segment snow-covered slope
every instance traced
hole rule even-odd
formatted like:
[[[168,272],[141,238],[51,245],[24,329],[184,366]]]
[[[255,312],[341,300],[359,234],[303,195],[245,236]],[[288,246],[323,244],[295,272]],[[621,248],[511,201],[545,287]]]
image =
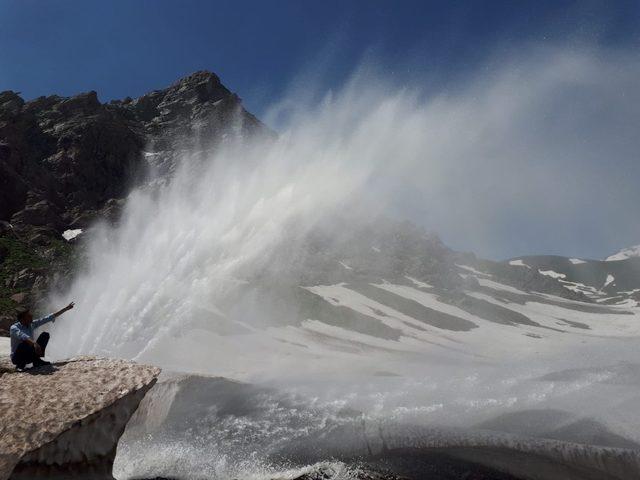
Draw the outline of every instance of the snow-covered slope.
[[[635,257],[640,257],[640,245],[636,245],[622,250],[606,258],[605,261],[619,261],[624,260]]]
[[[335,371],[356,372],[360,375],[377,375],[380,371],[402,376],[417,366],[405,357],[417,359],[418,366],[429,359],[455,364],[480,360],[498,365],[541,356],[547,360],[575,348],[580,349],[608,339],[625,342],[640,335],[640,311],[633,303],[615,299],[609,291],[634,280],[622,270],[626,262],[616,262],[607,270],[601,270],[603,262],[583,261],[579,263],[560,258],[548,260],[525,257],[511,264],[481,260],[470,254],[462,254],[449,250],[437,238],[411,226],[380,222],[343,237],[324,235],[317,230],[303,238],[291,238],[261,267],[234,279],[233,291],[215,305],[215,318],[201,322],[195,315],[188,329],[182,323],[179,336],[152,323],[144,329],[144,349],[137,359],[156,362],[168,369],[207,373],[209,364],[200,360],[208,357],[210,345],[216,345],[216,355],[211,364],[216,374],[250,381],[277,372],[281,375],[334,375]],[[91,338],[98,350],[120,348],[112,353],[128,352],[130,340],[114,330],[104,337]]]
[[[213,365],[217,374],[254,382],[250,384],[217,379],[187,378],[160,399],[171,398],[169,406],[162,406],[166,420],[158,427],[145,420],[127,433],[116,465],[122,478],[180,477],[190,471],[215,471],[219,478],[293,478],[271,472],[281,460],[293,458],[304,465],[335,458],[356,459],[359,466],[370,457],[384,459],[386,468],[401,473],[392,459],[403,451],[412,450],[412,457],[401,462],[426,462],[434,469],[433,452],[446,450],[450,458],[462,459],[511,473],[516,477],[544,480],[635,479],[640,472],[640,457],[635,449],[640,442],[640,420],[637,415],[638,367],[632,363],[640,337],[640,309],[584,302],[520,289],[507,283],[479,263],[454,265],[455,272],[448,286],[429,283],[429,275],[379,277],[343,251],[348,270],[335,261],[334,281],[301,285],[245,284],[244,307],[252,299],[265,315],[279,314],[280,325],[248,325],[246,312],[221,307],[222,317],[213,324],[159,339],[143,355],[161,359],[172,367],[191,371],[203,368],[203,363],[191,364],[190,359],[204,359],[204,366]],[[532,470],[544,472],[534,478],[526,473]],[[434,474],[433,478],[467,478]],[[380,253],[385,251],[385,243],[378,240]],[[245,330],[235,334],[229,324]],[[184,455],[184,445],[189,444],[189,455]],[[251,463],[236,460],[255,457]],[[255,476],[256,467],[265,473]]]
[[[627,306],[631,307],[638,306],[640,301],[640,257],[620,258],[616,261],[611,261],[612,256],[606,261],[571,258],[556,256],[527,256],[509,260],[503,263],[512,266],[516,265],[521,268],[525,267],[530,270],[534,270],[554,281],[565,289],[578,294],[582,300],[610,305]]]
[[[215,470],[221,466],[272,464],[270,455],[291,460],[307,439],[314,448],[323,440],[345,454],[380,438],[380,430],[393,433],[383,441],[398,448],[441,447],[461,449],[466,452],[509,451],[529,457],[565,452],[548,460],[584,470],[583,458],[599,460],[600,448],[639,444],[637,346],[640,339],[640,309],[598,301],[614,290],[638,281],[637,259],[616,262],[524,257],[518,262],[493,262],[448,249],[437,237],[409,224],[380,219],[330,218],[306,228],[285,228],[287,234],[271,245],[267,255],[254,255],[251,262],[222,263],[223,268],[213,268],[206,262],[185,263],[179,255],[159,286],[150,281],[158,267],[157,254],[142,272],[138,296],[121,287],[122,276],[105,269],[105,281],[96,281],[102,304],[111,305],[104,295],[127,295],[125,313],[87,314],[86,330],[71,322],[56,322],[50,354],[68,356],[80,351],[129,357],[177,371],[229,377],[230,383],[217,382],[198,395],[197,381],[162,394],[158,400],[162,424],[129,439],[119,452],[121,478],[188,477],[190,471],[213,478],[269,478]],[[551,421],[538,431],[543,443],[524,438],[519,426],[529,418],[540,418],[532,410],[550,411]],[[186,471],[138,470],[144,464],[182,469]],[[579,442],[597,450],[583,456],[583,448],[556,443]],[[306,463],[337,457],[330,451],[317,458],[304,458]],[[583,476],[545,476],[545,480],[590,478]],[[240,381],[261,385],[253,394]],[[104,282],[117,282],[118,287],[104,293]],[[192,300],[179,308],[172,308],[184,296]],[[631,476],[609,476],[617,479],[637,478],[635,466]],[[416,434],[406,426],[425,427]],[[158,248],[165,255],[176,253],[171,249]],[[596,470],[594,480],[608,477]],[[493,430],[487,436],[475,430]],[[635,462],[625,451],[618,454]]]

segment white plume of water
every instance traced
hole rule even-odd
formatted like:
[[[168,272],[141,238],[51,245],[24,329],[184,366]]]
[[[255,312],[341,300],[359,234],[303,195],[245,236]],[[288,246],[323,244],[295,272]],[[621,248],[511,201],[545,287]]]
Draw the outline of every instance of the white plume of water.
[[[378,164],[386,162],[405,162],[423,150],[412,121],[420,120],[421,111],[413,106],[409,95],[399,94],[372,104],[353,105],[347,110],[341,104],[346,97],[327,101],[316,113],[317,117],[304,122],[277,140],[267,139],[247,145],[229,145],[203,160],[185,155],[174,178],[161,189],[139,189],[129,195],[119,228],[99,226],[91,234],[88,255],[90,262],[85,273],[76,280],[67,296],[74,299],[77,305],[67,321],[58,323],[51,349],[56,357],[82,353],[115,355],[164,363],[162,358],[150,354],[157,342],[188,332],[204,322],[216,330],[216,322],[227,322],[217,306],[268,259],[271,251],[287,237],[298,236],[337,209],[354,208],[361,189]],[[255,322],[268,327],[268,321],[257,310]],[[179,354],[187,357],[192,353],[187,349]],[[296,231],[289,230],[295,222]]]
[[[244,313],[241,326],[225,317],[219,306],[235,294],[246,278],[256,274],[286,238],[300,238],[319,222],[330,226],[333,212],[351,212],[353,216],[382,210],[421,221],[446,236],[477,240],[480,247],[487,242],[487,232],[501,232],[503,211],[525,218],[556,218],[563,222],[584,205],[574,199],[593,194],[588,187],[597,179],[600,186],[608,184],[597,169],[576,168],[594,147],[581,129],[581,142],[576,142],[573,128],[592,130],[600,148],[609,131],[607,125],[585,125],[566,117],[562,127],[567,134],[548,142],[547,120],[556,108],[564,112],[567,84],[605,93],[615,101],[617,89],[606,72],[617,71],[616,82],[623,86],[637,76],[637,64],[622,68],[625,57],[613,57],[609,62],[592,55],[561,51],[529,56],[525,61],[507,61],[500,70],[476,77],[447,94],[429,96],[379,83],[365,74],[356,75],[341,92],[328,94],[320,104],[292,117],[291,124],[277,140],[263,140],[224,147],[203,160],[186,152],[172,181],[160,190],[138,189],[130,194],[119,227],[99,226],[89,233],[89,265],[63,296],[52,296],[51,305],[60,305],[68,298],[76,301],[76,308],[56,324],[50,350],[57,358],[80,353],[118,355],[178,368],[250,376],[252,371],[274,369],[279,372],[299,363],[282,344],[269,337],[278,322],[264,308]],[[569,189],[563,179],[569,171],[582,192]],[[240,327],[244,335],[223,335]],[[538,99],[546,99],[545,109],[540,108]]]
[[[235,448],[229,437],[253,451],[326,428],[326,409],[337,419],[350,407],[366,413],[367,419],[426,424],[437,422],[463,428],[515,409],[557,408],[569,412],[577,408],[591,418],[606,417],[618,432],[640,421],[627,415],[637,405],[634,385],[616,389],[617,405],[609,410],[610,390],[597,376],[568,381],[539,381],[540,376],[551,371],[609,362],[613,350],[620,360],[633,360],[637,350],[632,339],[558,332],[533,340],[517,327],[486,324],[469,332],[469,338],[477,334],[474,352],[462,341],[454,348],[433,350],[440,356],[415,357],[418,334],[395,343],[378,338],[363,352],[323,348],[322,341],[297,344],[285,335],[295,330],[266,305],[248,301],[240,319],[226,316],[230,299],[243,303],[241,292],[248,278],[255,278],[289,239],[301,239],[318,225],[328,228],[337,213],[358,217],[384,211],[419,220],[447,236],[477,240],[481,246],[503,226],[498,212],[508,211],[526,219],[549,218],[564,221],[584,206],[583,197],[591,195],[590,184],[607,185],[598,168],[576,168],[595,148],[588,135],[579,143],[570,134],[586,127],[596,133],[594,142],[606,143],[608,127],[575,124],[565,117],[561,135],[548,142],[548,120],[556,111],[573,112],[563,104],[568,84],[617,95],[607,72],[622,72],[618,80],[637,78],[638,67],[616,69],[584,55],[558,55],[547,61],[515,64],[447,94],[426,97],[407,90],[371,86],[368,78],[356,77],[341,93],[327,95],[321,104],[297,116],[279,138],[224,146],[204,159],[201,153],[184,155],[172,180],[161,188],[139,188],[129,195],[119,227],[97,226],[87,233],[89,263],[65,294],[51,296],[52,306],[74,299],[77,307],[55,324],[49,351],[57,359],[77,354],[112,355],[153,363],[171,369],[253,380],[277,379],[287,388],[297,388],[300,377],[307,381],[300,390],[311,403],[324,403],[317,417],[307,417],[302,408],[274,408],[258,419],[229,414],[227,428],[214,413],[201,438],[204,454],[193,455],[196,466],[211,448]],[[371,375],[336,379],[315,388],[316,373],[363,373]],[[566,188],[568,175],[586,190]],[[283,417],[291,413],[290,431],[283,430]],[[444,332],[456,342],[466,336]],[[495,352],[512,351],[508,361]],[[383,377],[387,370],[407,375]],[[288,260],[295,262],[297,252],[291,249]],[[585,86],[579,81],[586,76],[593,84]],[[261,435],[246,435],[249,426]],[[551,112],[539,107],[541,97]]]

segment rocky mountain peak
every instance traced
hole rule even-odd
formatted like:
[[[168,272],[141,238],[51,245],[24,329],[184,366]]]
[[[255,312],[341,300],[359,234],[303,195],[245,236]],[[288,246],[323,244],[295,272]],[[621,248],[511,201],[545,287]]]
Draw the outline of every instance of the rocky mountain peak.
[[[11,91],[4,91],[0,93],[0,118],[6,116],[15,115],[20,112],[24,104],[24,100],[20,97],[18,93]]]
[[[56,259],[71,251],[62,235],[67,229],[85,229],[97,218],[116,219],[123,199],[131,187],[139,184],[150,165],[160,174],[171,173],[197,142],[198,150],[214,150],[224,139],[264,134],[271,135],[270,131],[242,107],[240,99],[223,85],[217,75],[208,71],[199,71],[185,77],[164,89],[153,91],[140,97],[101,103],[97,92],[92,90],[69,97],[56,95],[42,96],[26,102],[16,91],[0,91],[0,220],[12,226],[0,235],[0,247],[3,241],[9,246],[8,261],[0,262],[0,288],[4,288],[3,298],[30,291],[33,286],[16,280],[18,272],[27,266],[22,259],[29,257],[33,266],[45,271],[44,265],[57,268]],[[0,314],[11,311],[15,302],[7,301],[0,305]],[[40,278],[37,282],[43,291],[47,284]],[[37,279],[42,275],[33,273],[29,278]]]
[[[59,103],[54,108],[65,115],[88,115],[96,113],[102,106],[98,99],[97,92],[95,91],[91,91],[79,94],[69,98],[64,99]]]
[[[180,100],[193,103],[195,101],[201,103],[209,101],[217,101],[231,94],[229,90],[221,84],[219,77],[213,73],[208,71],[198,71],[176,82],[166,90],[166,95],[165,99],[176,100]]]
[[[219,77],[212,72],[204,71],[199,71],[181,79],[165,89],[153,91],[134,100],[122,102],[128,108],[143,122],[149,122],[162,123],[178,117],[187,119],[206,105],[211,106],[217,102],[231,97],[239,103],[239,99],[228,90],[220,81]]]

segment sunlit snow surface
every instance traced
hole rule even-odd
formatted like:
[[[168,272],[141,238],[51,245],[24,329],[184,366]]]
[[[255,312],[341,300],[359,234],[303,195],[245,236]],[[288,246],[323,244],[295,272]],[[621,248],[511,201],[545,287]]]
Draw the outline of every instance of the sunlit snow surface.
[[[65,240],[69,241],[77,237],[84,232],[83,231],[82,229],[68,229],[70,230],[65,230],[62,234],[62,235]]]
[[[514,266],[519,266],[531,268],[522,261],[524,260],[518,259],[514,260],[509,261],[509,265]]]
[[[613,275],[609,274],[608,274],[603,287],[604,288],[611,284],[615,281],[615,277]]]
[[[586,264],[587,262],[581,259],[574,258],[570,258],[569,260],[572,264],[576,265],[581,264]]]
[[[359,432],[374,443],[382,428],[385,436],[407,446],[476,445],[516,448],[526,452],[554,452],[559,462],[571,458],[600,462],[601,449],[542,440],[549,434],[586,428],[588,442],[591,426],[581,427],[586,418],[632,445],[640,442],[640,416],[636,407],[640,397],[640,365],[635,363],[640,325],[637,311],[618,307],[588,312],[574,310],[577,303],[546,295],[534,295],[479,277],[486,290],[467,294],[524,315],[539,325],[504,325],[472,315],[441,299],[428,284],[415,280],[408,284],[380,283],[369,286],[473,323],[476,327],[462,332],[425,325],[423,320],[399,311],[344,284],[304,287],[332,306],[340,306],[368,316],[373,328],[377,322],[402,332],[396,341],[307,318],[298,325],[274,327],[241,335],[221,335],[201,329],[159,342],[139,360],[161,362],[168,370],[213,371],[220,375],[247,380],[270,390],[246,391],[236,400],[223,399],[227,386],[217,385],[214,396],[202,394],[205,404],[189,429],[172,435],[161,429],[142,435],[133,430],[125,436],[116,464],[119,478],[170,473],[185,479],[195,471],[216,478],[293,478],[310,467],[287,469],[272,459],[296,453],[304,444],[316,454],[302,457],[311,464],[341,455],[364,455],[366,451]],[[501,297],[501,293],[532,297],[522,304]],[[330,464],[345,474],[337,478],[352,478],[345,463]],[[499,420],[504,416],[524,412],[525,420]],[[540,431],[532,431],[526,416],[534,414]],[[224,411],[237,402],[243,405],[239,413]],[[557,434],[559,439],[575,442],[574,437]],[[539,434],[541,440],[526,439]],[[600,441],[609,441],[599,432]]]
[[[620,261],[635,257],[640,257],[640,245],[635,245],[637,246],[630,247],[622,250],[611,256],[607,257],[605,261]]]
[[[556,272],[552,270],[548,270],[544,271],[545,270],[539,270],[539,273],[543,275],[548,276],[555,279],[562,279],[566,277],[566,275],[561,273]]]

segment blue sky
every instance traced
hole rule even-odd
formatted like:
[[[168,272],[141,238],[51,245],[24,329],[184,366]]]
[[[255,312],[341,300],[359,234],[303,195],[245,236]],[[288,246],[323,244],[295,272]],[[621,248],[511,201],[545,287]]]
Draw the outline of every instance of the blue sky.
[[[134,97],[169,84],[194,70],[207,69],[216,72],[230,89],[240,95],[248,109],[260,117],[294,85],[301,88],[300,79],[314,78],[309,90],[325,91],[342,85],[364,57],[370,60],[397,85],[421,83],[429,91],[440,92],[455,88],[472,76],[496,68],[501,59],[522,55],[531,45],[603,52],[635,52],[640,44],[640,2],[634,1],[420,1],[246,1],[156,0],[66,1],[0,0],[0,90],[17,90],[27,99],[54,93],[68,95],[95,89],[102,101],[129,96]],[[633,131],[616,143],[622,151],[609,186],[624,193],[621,197],[612,192],[607,209],[594,208],[577,220],[572,231],[549,239],[538,211],[533,217],[538,222],[526,240],[515,234],[527,221],[512,214],[494,227],[503,239],[491,248],[480,248],[480,253],[498,258],[528,253],[557,253],[599,257],[632,243],[640,243],[640,226],[637,220],[638,172]],[[458,232],[444,228],[443,239],[458,249],[477,250]],[[604,162],[601,157],[585,160],[585,167],[606,176],[607,168],[595,169],[593,162]],[[619,203],[637,203],[623,206],[614,220],[611,214]],[[624,113],[624,122],[637,119],[633,111]],[[607,110],[614,118],[609,125],[622,120]],[[600,127],[592,127],[598,132],[612,133]]]
[[[527,42],[622,45],[637,44],[639,36],[640,3],[607,1],[596,2],[536,1],[379,1],[375,0],[271,1],[152,0],[66,1],[2,0],[0,4],[0,89],[20,90],[26,98],[55,93],[67,95],[91,89],[98,91],[102,101],[140,95],[154,88],[160,88],[195,70],[208,69],[216,72],[230,88],[241,95],[249,108],[259,115],[286,88],[293,77],[320,59],[324,61],[321,79],[327,87],[340,84],[364,55],[373,51],[383,67],[397,77],[420,75],[423,71],[443,82],[448,82],[476,67],[496,51],[516,49]]]

